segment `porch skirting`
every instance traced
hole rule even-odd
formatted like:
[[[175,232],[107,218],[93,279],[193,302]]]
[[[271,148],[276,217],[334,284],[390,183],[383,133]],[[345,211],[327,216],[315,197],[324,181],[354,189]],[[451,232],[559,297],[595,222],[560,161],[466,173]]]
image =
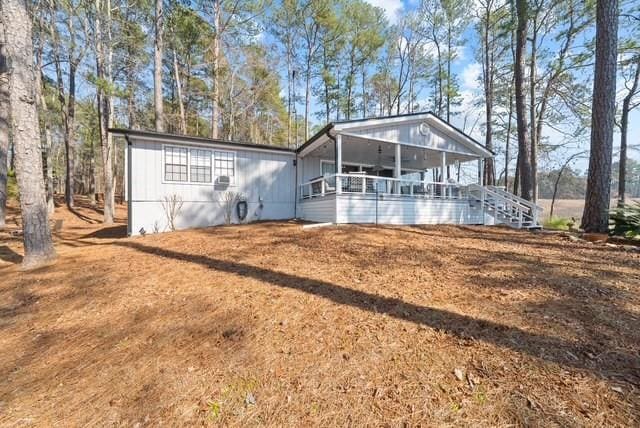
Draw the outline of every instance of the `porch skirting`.
[[[299,204],[299,217],[305,220],[319,222],[350,223],[373,223],[402,225],[425,224],[483,224],[481,206],[468,199],[448,200],[420,198],[386,194],[376,202],[376,196],[371,194],[339,194],[302,200]]]

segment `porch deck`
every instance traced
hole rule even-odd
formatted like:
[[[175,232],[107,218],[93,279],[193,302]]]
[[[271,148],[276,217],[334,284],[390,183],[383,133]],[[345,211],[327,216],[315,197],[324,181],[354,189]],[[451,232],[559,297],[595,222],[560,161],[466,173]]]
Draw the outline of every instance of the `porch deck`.
[[[541,209],[533,204],[494,186],[482,186],[475,184],[464,185],[457,183],[429,182],[423,181],[372,176],[361,174],[333,174],[314,179],[300,185],[300,217],[309,221],[340,223],[373,223],[405,225],[410,224],[484,224],[491,225],[503,223],[515,227],[537,227],[537,218]]]
[[[537,227],[538,207],[497,187],[485,186],[485,162],[495,155],[472,138],[431,113],[426,112],[408,115],[331,123],[306,142],[298,151],[298,201],[296,213],[298,217],[313,221],[343,223],[425,224],[505,224],[515,227]]]

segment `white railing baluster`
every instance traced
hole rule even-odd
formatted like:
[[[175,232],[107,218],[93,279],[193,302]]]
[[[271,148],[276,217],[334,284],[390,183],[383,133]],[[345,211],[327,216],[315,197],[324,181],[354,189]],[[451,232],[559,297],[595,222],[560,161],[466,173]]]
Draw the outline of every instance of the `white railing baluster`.
[[[388,193],[409,198],[428,198],[444,200],[464,199],[469,193],[469,187],[455,183],[431,182],[398,178],[385,177],[357,174],[333,174],[316,178],[300,185],[300,198],[304,199],[325,196],[337,193],[343,193],[372,194],[376,193],[377,182],[385,183],[380,188],[380,193]],[[408,187],[407,192],[402,191]]]

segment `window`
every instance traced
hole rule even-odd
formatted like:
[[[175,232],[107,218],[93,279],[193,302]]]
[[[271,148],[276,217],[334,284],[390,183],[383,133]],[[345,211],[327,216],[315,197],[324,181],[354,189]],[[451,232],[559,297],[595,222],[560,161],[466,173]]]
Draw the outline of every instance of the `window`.
[[[174,181],[185,182],[188,180],[187,173],[187,148],[171,147],[166,146],[165,149],[165,168],[164,172],[166,181]]]
[[[214,151],[214,161],[215,175],[216,177],[225,176],[229,177],[231,183],[233,183],[235,174],[235,152]]]
[[[211,183],[211,153],[209,150],[195,149],[190,149],[190,181],[198,183]]]
[[[323,176],[336,174],[335,173],[335,166],[334,162],[325,161],[321,161],[321,173]]]
[[[335,173],[335,163],[333,162],[325,161],[321,161],[321,174],[324,178],[324,176],[334,175]],[[330,187],[335,188],[336,182],[335,177],[334,177],[327,179],[327,183]]]

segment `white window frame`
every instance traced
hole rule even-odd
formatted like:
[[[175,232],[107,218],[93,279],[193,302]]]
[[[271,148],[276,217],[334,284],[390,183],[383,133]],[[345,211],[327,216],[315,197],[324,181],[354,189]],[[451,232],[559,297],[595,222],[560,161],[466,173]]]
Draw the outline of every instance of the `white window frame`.
[[[230,176],[230,180],[229,185],[234,187],[236,184],[237,168],[237,155],[236,151],[221,149],[215,149],[214,147],[212,155],[212,177],[214,184],[218,184],[217,179],[222,175],[219,175],[215,165],[216,157],[216,153],[224,153],[229,154],[233,156],[232,164],[233,172],[233,176]]]
[[[189,155],[190,151],[188,147],[176,145],[162,145],[162,152],[161,156],[162,168],[162,183],[181,184],[189,184]],[[185,181],[179,180],[168,180],[166,177],[166,161],[167,149],[180,149],[186,151],[186,164],[187,176]]]
[[[214,156],[213,152],[218,149],[214,148],[195,145],[165,144],[162,144],[161,163],[161,179],[162,184],[194,185],[197,186],[212,186],[215,182],[213,156]],[[174,148],[185,149],[187,152],[187,181],[182,181],[166,180],[165,169],[166,165],[165,158],[165,152],[166,148]],[[211,158],[211,181],[207,182],[195,182],[191,181],[191,149],[209,151]],[[235,162],[234,164],[234,173],[235,171]],[[218,151],[224,151],[223,149]]]
[[[214,167],[213,150],[200,147],[190,147],[188,150],[188,182],[195,185],[212,184],[214,180]],[[192,151],[196,151],[207,152],[209,157],[210,179],[209,181],[196,181],[192,180],[191,171],[192,173]]]

